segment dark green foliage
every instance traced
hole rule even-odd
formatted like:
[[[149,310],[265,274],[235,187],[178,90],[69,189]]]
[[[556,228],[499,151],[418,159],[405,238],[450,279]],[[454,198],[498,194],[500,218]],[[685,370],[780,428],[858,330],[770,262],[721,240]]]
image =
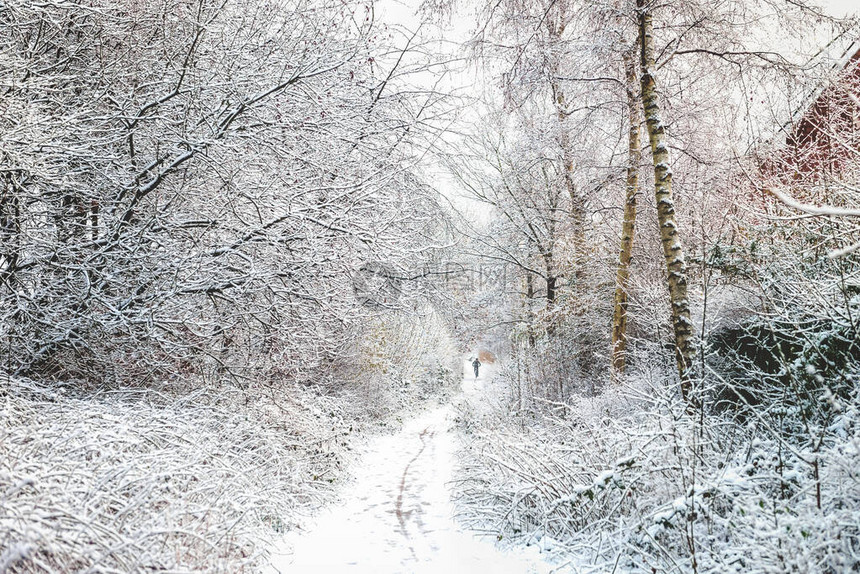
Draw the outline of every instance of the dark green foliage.
[[[823,390],[825,381],[831,392],[846,397],[851,385],[852,373],[856,373],[860,362],[860,344],[851,325],[840,325],[816,318],[802,318],[792,322],[767,322],[757,317],[736,327],[719,331],[709,338],[710,363],[730,384],[725,385],[715,400],[722,407],[759,404],[776,394],[781,395],[787,389],[798,391],[809,400],[815,392]]]
[[[785,246],[775,242],[763,246],[754,240],[742,246],[714,245],[708,255],[708,266],[733,280],[741,279],[757,294],[763,309],[736,324],[708,334],[704,347],[711,376],[715,379],[710,401],[716,410],[734,412],[745,418],[751,407],[779,421],[778,427],[787,431],[796,424],[786,424],[789,419],[802,426],[824,423],[832,417],[835,405],[849,401],[857,385],[860,371],[860,286],[856,282],[860,261],[855,257],[832,259],[802,249],[796,254],[785,253]]]

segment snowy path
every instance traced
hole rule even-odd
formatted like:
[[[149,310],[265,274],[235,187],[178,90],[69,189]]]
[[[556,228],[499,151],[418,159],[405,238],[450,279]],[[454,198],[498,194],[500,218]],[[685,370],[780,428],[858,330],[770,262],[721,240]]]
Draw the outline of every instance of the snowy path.
[[[282,553],[292,548],[294,552],[273,556],[273,572],[289,573],[456,574],[488,573],[499,574],[545,574],[552,570],[540,561],[536,549],[530,548],[516,554],[499,550],[489,540],[481,539],[461,530],[452,518],[453,508],[447,483],[451,477],[457,440],[451,428],[452,407],[448,405],[434,410],[408,422],[397,435],[377,438],[369,445],[342,504],[323,511],[312,530],[302,533],[293,533],[284,540]],[[480,384],[469,383],[463,386],[467,396],[479,392]]]

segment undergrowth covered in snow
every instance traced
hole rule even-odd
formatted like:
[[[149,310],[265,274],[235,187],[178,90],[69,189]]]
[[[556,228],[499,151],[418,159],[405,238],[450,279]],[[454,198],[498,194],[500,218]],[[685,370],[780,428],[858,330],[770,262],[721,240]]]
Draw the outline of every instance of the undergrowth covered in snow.
[[[349,472],[349,450],[365,436],[398,428],[407,411],[450,395],[459,379],[449,364],[453,353],[443,325],[433,316],[417,319],[393,314],[375,323],[363,339],[373,353],[360,348],[355,355],[371,357],[362,364],[347,354],[343,362],[321,372],[314,386],[285,381],[276,386],[260,382],[244,388],[187,381],[184,386],[105,386],[96,388],[7,377],[0,378],[0,573],[97,572],[258,572],[268,561],[273,541],[302,523],[322,505],[336,498],[336,488]]]
[[[129,572],[162,571],[253,572],[265,558],[265,544],[275,533],[289,529],[306,509],[328,496],[341,472],[342,456],[350,428],[337,402],[296,388],[274,394],[202,389],[180,397],[150,390],[80,394],[23,380],[3,381],[0,395],[0,572]]]
[[[552,550],[576,572],[691,572],[834,573],[860,570],[860,381],[855,374],[852,394],[842,397],[822,396],[834,413],[826,428],[808,430],[821,441],[790,438],[772,423],[777,419],[787,426],[801,416],[796,412],[749,415],[741,420],[732,412],[689,413],[663,375],[656,369],[628,384],[593,398],[572,398],[562,412],[519,408],[502,375],[491,393],[500,398],[492,408],[463,407],[459,416],[467,445],[461,452],[457,496],[461,517],[475,530]]]

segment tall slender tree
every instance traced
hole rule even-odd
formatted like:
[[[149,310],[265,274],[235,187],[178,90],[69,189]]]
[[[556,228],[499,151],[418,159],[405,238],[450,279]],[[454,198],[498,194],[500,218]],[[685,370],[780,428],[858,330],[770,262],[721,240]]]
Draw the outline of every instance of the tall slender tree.
[[[672,192],[672,170],[667,137],[662,118],[656,76],[651,3],[647,0],[637,0],[641,74],[640,78],[644,115],[650,141],[654,170],[655,193],[661,242],[667,270],[677,367],[681,382],[681,391],[684,399],[689,401],[692,389],[690,371],[695,354],[693,339],[693,328],[687,291],[688,277],[683,245],[676,221],[674,200]]]
[[[641,122],[640,103],[635,52],[636,44],[632,50],[624,53],[626,99],[628,116],[628,160],[619,262],[616,274],[616,280],[612,329],[613,361],[613,373],[616,378],[624,373],[626,360],[628,295],[637,205],[637,197],[639,190],[639,170],[641,159],[641,149],[640,126]]]

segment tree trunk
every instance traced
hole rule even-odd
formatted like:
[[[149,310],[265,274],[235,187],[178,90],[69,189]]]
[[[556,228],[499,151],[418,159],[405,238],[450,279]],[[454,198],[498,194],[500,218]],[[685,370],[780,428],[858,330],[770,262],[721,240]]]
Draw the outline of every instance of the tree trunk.
[[[570,199],[570,216],[573,230],[571,238],[574,256],[573,285],[575,292],[581,293],[584,286],[584,270],[586,259],[586,217],[585,198],[577,188],[574,178],[575,165],[570,142],[570,129],[568,125],[569,111],[565,93],[559,81],[561,63],[557,54],[552,56],[550,63],[551,77],[550,86],[559,127],[559,146],[561,150],[565,187]],[[569,18],[566,12],[566,3],[560,2],[555,6],[558,11],[556,18],[546,18],[551,45],[556,47],[561,41]]]
[[[615,300],[612,327],[613,365],[613,377],[617,380],[624,373],[626,361],[628,291],[635,225],[639,170],[641,155],[639,99],[638,95],[635,59],[633,53],[624,53],[629,126],[628,139],[628,160],[626,190],[619,262],[616,277]]]
[[[19,259],[21,254],[21,206],[19,185],[16,179],[18,175],[14,170],[8,170],[0,180],[0,289],[6,289],[9,294],[14,292],[13,284]]]
[[[559,144],[562,154],[563,169],[565,185],[571,201],[570,214],[573,229],[572,240],[574,256],[574,289],[581,294],[584,284],[584,270],[586,259],[586,212],[584,198],[577,188],[574,178],[574,162],[571,150],[569,130],[567,123],[567,106],[565,96],[563,91],[556,81],[551,84],[559,126]]]
[[[661,239],[667,269],[676,351],[676,362],[681,381],[681,391],[684,399],[689,401],[691,388],[690,370],[695,354],[692,325],[687,294],[687,272],[682,243],[677,229],[672,191],[672,175],[665,131],[662,121],[654,72],[655,64],[652,31],[652,17],[645,0],[637,0],[641,56],[641,85],[644,114],[649,136],[654,166],[655,190]]]
[[[528,340],[529,348],[534,348],[536,344],[536,336],[534,330],[534,324],[535,320],[533,308],[533,301],[535,292],[533,274],[527,270],[526,275],[526,302],[525,300],[527,318]]]
[[[557,281],[557,277],[553,276],[548,276],[546,279],[546,295],[547,307],[550,308],[554,304],[556,297]]]

